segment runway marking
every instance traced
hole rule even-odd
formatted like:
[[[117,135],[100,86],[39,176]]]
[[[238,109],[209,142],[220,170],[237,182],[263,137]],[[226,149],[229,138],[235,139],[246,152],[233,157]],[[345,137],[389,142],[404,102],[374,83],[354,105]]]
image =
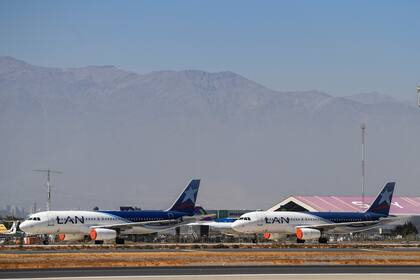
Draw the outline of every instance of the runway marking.
[[[367,249],[361,248],[363,249],[359,249],[362,251],[373,252],[390,252],[386,250],[372,249]]]

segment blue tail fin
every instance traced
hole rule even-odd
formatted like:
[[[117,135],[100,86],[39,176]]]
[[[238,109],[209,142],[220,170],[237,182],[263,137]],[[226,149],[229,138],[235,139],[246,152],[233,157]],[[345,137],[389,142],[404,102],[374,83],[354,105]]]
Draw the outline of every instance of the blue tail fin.
[[[181,194],[176,201],[168,211],[178,211],[187,213],[193,215],[198,192],[200,183],[200,179],[193,179]]]
[[[395,182],[388,182],[382,190],[378,195],[373,203],[370,207],[366,212],[369,212],[378,214],[389,215],[389,212],[391,204],[393,194],[395,185]]]

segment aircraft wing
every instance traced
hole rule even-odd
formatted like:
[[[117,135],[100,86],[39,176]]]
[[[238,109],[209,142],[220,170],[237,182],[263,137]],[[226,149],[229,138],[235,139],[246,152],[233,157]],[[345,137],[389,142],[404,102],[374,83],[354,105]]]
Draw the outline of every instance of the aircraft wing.
[[[142,227],[150,225],[150,226],[155,225],[159,225],[163,224],[167,225],[171,223],[175,225],[183,224],[184,222],[180,220],[173,219],[169,219],[167,220],[146,221],[142,222],[131,222],[115,224],[93,226],[89,228],[94,229],[98,228],[113,229],[120,229],[125,230],[130,229],[134,227]]]
[[[194,221],[187,224],[190,226],[208,226],[213,225],[211,224],[215,222],[213,221]]]
[[[202,215],[190,216],[192,217],[185,216],[180,219],[155,220],[155,221],[133,222],[121,223],[117,224],[103,225],[93,226],[89,228],[93,229],[97,228],[114,229],[127,230],[136,227],[159,226],[159,225],[166,226],[174,226],[186,224],[197,221],[197,220],[208,217],[215,216],[212,214],[210,215]]]
[[[340,229],[348,228],[352,228],[351,232],[352,231],[355,232],[359,231],[363,231],[372,227],[376,226],[393,222],[399,219],[397,218],[392,217],[390,218],[385,218],[377,220],[367,221],[351,222],[335,223],[323,224],[307,225],[297,226],[296,229],[301,228],[316,229],[318,230],[327,232],[340,231]]]
[[[202,222],[206,221],[210,221],[207,219],[212,219],[217,215],[215,214],[205,214],[203,215],[196,215],[189,217],[183,217],[184,220],[197,221],[195,222],[204,221]]]

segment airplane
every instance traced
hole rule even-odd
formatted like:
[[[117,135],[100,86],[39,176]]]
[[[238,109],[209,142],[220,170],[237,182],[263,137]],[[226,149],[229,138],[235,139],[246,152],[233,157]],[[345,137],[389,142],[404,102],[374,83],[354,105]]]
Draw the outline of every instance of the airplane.
[[[122,211],[45,211],[33,214],[20,224],[20,229],[27,234],[42,234],[46,235],[51,234],[58,234],[60,241],[73,241],[90,239],[95,241],[95,244],[101,244],[106,240],[115,240],[116,244],[124,244],[124,239],[120,236],[130,234],[147,234],[166,230],[191,222],[197,218],[194,217],[194,210],[200,183],[200,179],[193,179],[169,209],[165,210],[144,210]],[[47,238],[43,244],[48,244]]]
[[[13,223],[9,230],[3,225],[5,224],[0,224],[0,245],[6,244],[5,243],[9,240],[13,240],[14,238],[18,238],[24,235],[23,234],[21,231],[18,231],[18,227],[19,221],[13,221]]]
[[[8,229],[3,225],[5,224],[0,224],[0,237],[7,236],[15,235],[17,234],[18,222],[19,221],[13,221],[13,223],[10,229]]]
[[[382,224],[396,220],[389,216],[389,212],[395,185],[395,182],[388,182],[378,195],[369,209],[364,212],[304,212],[276,211],[257,211],[244,214],[236,221],[232,224],[232,228],[236,231],[242,233],[264,234],[266,236],[283,234],[292,235],[296,235],[297,243],[303,243],[307,240],[317,240],[321,243],[328,243],[327,234],[334,234],[356,232],[367,230]]]

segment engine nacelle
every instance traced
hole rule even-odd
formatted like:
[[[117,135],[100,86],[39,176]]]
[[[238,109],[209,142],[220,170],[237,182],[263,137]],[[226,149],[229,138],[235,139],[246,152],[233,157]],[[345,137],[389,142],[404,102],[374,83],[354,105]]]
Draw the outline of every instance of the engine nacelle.
[[[62,234],[64,233],[58,235],[59,242],[60,241],[79,241],[84,240],[84,235],[80,234]]]
[[[92,229],[90,232],[90,238],[93,240],[111,240],[116,238],[117,237],[117,233],[116,231],[111,229],[106,229],[99,228],[95,229]]]
[[[301,240],[311,240],[318,239],[321,237],[321,233],[319,230],[306,228],[300,228],[296,229],[296,237]]]

